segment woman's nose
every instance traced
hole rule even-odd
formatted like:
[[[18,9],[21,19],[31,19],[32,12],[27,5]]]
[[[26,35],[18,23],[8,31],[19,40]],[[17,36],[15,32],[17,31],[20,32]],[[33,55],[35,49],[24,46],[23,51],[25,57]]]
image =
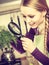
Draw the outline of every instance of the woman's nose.
[[[27,15],[26,20],[28,24],[31,20]]]

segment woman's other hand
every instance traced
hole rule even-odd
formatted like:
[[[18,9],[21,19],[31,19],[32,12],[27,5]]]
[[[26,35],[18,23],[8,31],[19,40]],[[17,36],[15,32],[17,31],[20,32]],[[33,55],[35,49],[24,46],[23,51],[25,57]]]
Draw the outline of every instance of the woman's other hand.
[[[24,37],[21,38],[23,48],[24,50],[30,52],[31,53],[35,50],[36,46],[32,40],[28,38]]]

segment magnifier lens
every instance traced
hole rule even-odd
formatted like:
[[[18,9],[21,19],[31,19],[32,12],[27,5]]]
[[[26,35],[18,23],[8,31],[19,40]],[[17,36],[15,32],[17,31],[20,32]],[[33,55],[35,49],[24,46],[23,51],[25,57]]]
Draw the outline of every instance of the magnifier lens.
[[[18,34],[20,34],[20,30],[13,24],[11,22],[10,26],[12,29],[14,31]]]

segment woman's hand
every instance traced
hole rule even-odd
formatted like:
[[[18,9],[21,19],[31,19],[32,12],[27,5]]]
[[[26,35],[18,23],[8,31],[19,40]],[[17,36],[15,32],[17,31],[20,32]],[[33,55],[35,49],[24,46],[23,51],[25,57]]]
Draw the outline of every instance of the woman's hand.
[[[32,53],[36,47],[36,46],[32,40],[28,38],[24,37],[21,38],[23,48],[24,50],[29,52]]]

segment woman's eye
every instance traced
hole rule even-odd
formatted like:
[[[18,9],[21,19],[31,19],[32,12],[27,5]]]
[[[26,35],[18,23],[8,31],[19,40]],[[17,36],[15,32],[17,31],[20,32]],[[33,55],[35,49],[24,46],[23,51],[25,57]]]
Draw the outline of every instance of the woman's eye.
[[[34,16],[29,16],[30,18],[34,18]]]
[[[25,17],[27,16],[23,15],[24,18],[27,18]]]

